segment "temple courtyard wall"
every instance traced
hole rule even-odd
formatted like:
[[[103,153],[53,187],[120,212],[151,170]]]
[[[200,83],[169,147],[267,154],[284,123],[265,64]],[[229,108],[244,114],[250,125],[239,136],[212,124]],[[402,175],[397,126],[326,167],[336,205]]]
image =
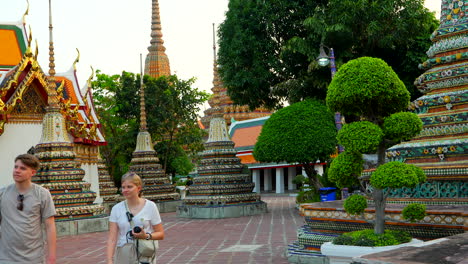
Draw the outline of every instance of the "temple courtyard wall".
[[[42,131],[42,122],[26,123],[9,122],[5,124],[4,133],[0,135],[0,187],[8,185],[14,182],[12,177],[14,165],[14,160],[18,155],[26,153],[31,147],[35,147],[41,139]],[[83,181],[91,183],[91,190],[97,193],[97,197],[94,203],[101,203],[102,199],[99,194],[99,180],[97,162],[97,146],[80,146],[74,148],[77,153],[77,158],[82,160],[81,167],[85,170],[85,174]],[[96,153],[93,153],[95,148]]]

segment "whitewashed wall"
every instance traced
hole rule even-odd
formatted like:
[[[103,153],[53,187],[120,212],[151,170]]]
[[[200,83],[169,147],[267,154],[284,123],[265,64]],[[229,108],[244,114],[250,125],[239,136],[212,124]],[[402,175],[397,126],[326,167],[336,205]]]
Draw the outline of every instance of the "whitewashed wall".
[[[16,156],[26,153],[30,148],[38,144],[40,140],[42,132],[42,123],[34,124],[13,124],[7,123],[5,126],[5,131],[0,137],[0,186],[4,186],[14,182],[12,176],[14,165],[14,160]]]

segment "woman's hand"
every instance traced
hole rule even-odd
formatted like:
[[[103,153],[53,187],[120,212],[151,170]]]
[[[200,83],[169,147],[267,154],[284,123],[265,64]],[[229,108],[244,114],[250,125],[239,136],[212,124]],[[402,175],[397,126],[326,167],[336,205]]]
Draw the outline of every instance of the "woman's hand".
[[[132,231],[132,235],[135,237],[133,238],[142,239],[146,239],[147,235],[142,228],[141,231],[139,233],[135,233],[133,229]]]

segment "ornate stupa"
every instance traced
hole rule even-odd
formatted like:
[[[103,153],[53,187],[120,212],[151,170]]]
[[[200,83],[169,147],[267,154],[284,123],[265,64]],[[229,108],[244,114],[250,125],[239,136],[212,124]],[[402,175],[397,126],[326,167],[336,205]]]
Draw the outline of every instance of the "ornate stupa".
[[[99,154],[98,163],[98,169],[99,185],[100,195],[102,198],[104,203],[114,204],[118,195],[117,194],[117,188],[109,173],[105,163],[103,159],[102,159]]]
[[[386,153],[389,160],[399,160],[422,167],[428,177],[428,181],[418,186],[414,189],[404,189],[393,192],[390,196],[396,199],[406,197],[411,197],[416,199],[454,203],[468,203],[468,197],[468,104],[468,69],[468,21],[467,17],[468,5],[468,0],[455,1],[443,0],[441,10],[440,27],[430,36],[433,43],[427,53],[429,58],[419,67],[427,71],[414,81],[416,86],[424,95],[410,104],[410,111],[417,113],[423,122],[423,129],[419,135],[410,141],[391,147]]]
[[[234,147],[234,142],[230,140],[225,121],[221,114],[217,114],[210,122],[209,136],[208,141],[204,144],[205,148],[201,155],[201,159],[198,169],[198,176],[194,177],[193,185],[189,186],[188,194],[183,201],[183,205],[177,209],[178,216],[192,218],[221,218],[236,217],[263,213],[267,211],[267,207],[265,203],[260,200],[260,194],[252,192],[254,185],[249,174],[243,172],[243,166],[236,154]]]
[[[145,74],[155,78],[162,76],[170,76],[170,67],[169,60],[165,52],[164,42],[162,38],[162,31],[158,0],[152,0],[152,11],[151,34],[151,44],[148,48],[149,53],[147,54],[145,62]]]
[[[130,166],[129,171],[137,173],[142,179],[144,183],[143,192],[144,197],[156,202],[164,202],[180,200],[180,195],[175,191],[175,187],[163,170],[153,146],[150,133],[147,130],[146,114],[145,105],[144,94],[143,75],[140,75],[140,129],[137,138],[136,148],[132,155],[131,165]]]
[[[52,194],[57,213],[56,220],[87,218],[100,215],[104,212],[104,206],[93,203],[97,196],[96,192],[90,190],[91,184],[83,181],[85,173],[76,157],[74,149],[74,145],[71,141],[66,128],[65,119],[61,112],[57,90],[63,87],[57,88],[55,80],[54,48],[52,36],[52,23],[51,14],[49,14],[50,25],[49,26],[50,33],[49,52],[49,70],[47,95],[48,105],[46,108],[46,113],[43,119],[42,134],[41,138],[35,149],[35,154],[41,162],[40,168],[33,180],[37,183],[48,189]]]
[[[214,23],[213,26],[213,49],[214,53],[213,74],[213,88],[211,89],[213,93],[212,97],[208,101],[210,108],[204,111],[204,117],[201,118],[201,122],[206,129],[209,129],[211,119],[220,114],[223,116],[228,126],[231,124],[232,120],[239,121],[272,115],[271,111],[265,108],[258,108],[252,111],[251,112],[247,105],[242,106],[240,105],[235,105],[227,93],[227,89],[224,85],[219,75],[216,54],[216,48],[214,28]]]

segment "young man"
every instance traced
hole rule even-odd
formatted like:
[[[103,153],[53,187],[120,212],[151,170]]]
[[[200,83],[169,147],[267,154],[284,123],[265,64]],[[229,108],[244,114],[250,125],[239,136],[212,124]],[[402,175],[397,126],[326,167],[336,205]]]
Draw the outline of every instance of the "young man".
[[[14,183],[0,190],[0,263],[5,264],[27,264],[25,263],[56,264],[56,231],[54,217],[56,213],[51,194],[48,190],[36,184],[32,183],[31,179],[36,173],[39,167],[39,161],[35,156],[28,154],[23,154],[16,157],[13,175]],[[41,223],[45,223],[46,230],[47,250],[47,260],[44,254],[44,241]]]

